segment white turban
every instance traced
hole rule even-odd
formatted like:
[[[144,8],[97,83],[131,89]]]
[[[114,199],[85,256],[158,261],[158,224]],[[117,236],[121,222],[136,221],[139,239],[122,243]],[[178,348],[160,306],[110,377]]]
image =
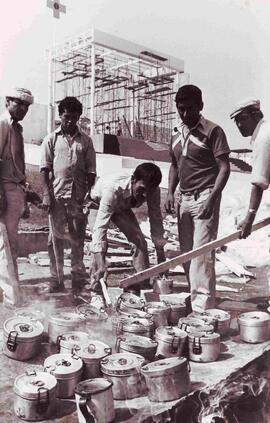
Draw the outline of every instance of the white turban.
[[[7,92],[6,97],[15,98],[15,99],[19,99],[29,104],[33,104],[34,100],[34,98],[30,90],[22,88],[19,88],[15,87],[17,88],[13,88]]]

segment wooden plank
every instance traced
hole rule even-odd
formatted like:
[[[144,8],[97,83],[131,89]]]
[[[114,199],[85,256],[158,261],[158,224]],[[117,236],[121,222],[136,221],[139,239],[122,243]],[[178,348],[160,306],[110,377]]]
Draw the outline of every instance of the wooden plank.
[[[241,229],[236,231],[216,240],[210,242],[194,250],[188,252],[156,265],[150,268],[146,269],[120,281],[120,288],[126,288],[132,285],[137,284],[148,278],[158,275],[159,273],[166,272],[168,269],[173,268],[177,265],[182,264],[194,258],[211,251],[222,246],[231,241],[238,239],[241,233]],[[256,223],[252,227],[252,232],[259,229],[264,227],[270,224],[270,218],[266,218]]]
[[[231,272],[235,274],[239,277],[243,276],[247,276],[251,278],[252,278],[256,277],[250,272],[244,268],[241,264],[237,263],[234,259],[223,252],[220,252],[216,254],[216,259],[223,263]]]

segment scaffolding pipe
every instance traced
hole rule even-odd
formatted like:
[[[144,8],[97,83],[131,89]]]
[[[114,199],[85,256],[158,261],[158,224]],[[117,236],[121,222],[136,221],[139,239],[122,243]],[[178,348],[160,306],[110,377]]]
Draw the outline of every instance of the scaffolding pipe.
[[[90,130],[90,135],[92,136],[94,133],[94,118],[95,98],[95,45],[93,40],[91,47],[91,78],[90,105],[91,109],[90,114],[90,119],[91,123]]]

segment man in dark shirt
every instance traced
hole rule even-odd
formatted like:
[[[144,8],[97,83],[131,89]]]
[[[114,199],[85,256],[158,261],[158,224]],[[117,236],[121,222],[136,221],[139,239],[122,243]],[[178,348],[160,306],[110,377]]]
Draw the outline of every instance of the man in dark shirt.
[[[230,174],[229,155],[230,150],[224,132],[221,127],[203,117],[201,113],[203,106],[201,89],[193,85],[186,85],[179,88],[175,99],[176,105],[181,121],[177,132],[173,135],[171,145],[171,164],[169,174],[169,183],[168,194],[165,207],[168,213],[174,209],[174,193],[179,183],[179,198],[177,210],[179,239],[181,253],[188,252],[216,239],[218,229],[221,194]],[[191,304],[190,311],[200,312],[215,306],[215,252],[213,251],[196,258],[184,265],[186,275],[189,283],[191,296]]]

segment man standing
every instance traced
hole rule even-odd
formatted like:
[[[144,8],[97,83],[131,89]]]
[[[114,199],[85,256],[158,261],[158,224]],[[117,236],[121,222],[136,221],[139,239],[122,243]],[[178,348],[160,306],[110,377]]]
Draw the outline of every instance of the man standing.
[[[29,107],[34,101],[32,94],[29,90],[22,88],[15,88],[6,94],[6,111],[0,116],[0,220],[5,226],[1,228],[6,231],[9,243],[14,268],[15,278],[13,288],[8,278],[3,286],[4,292],[4,302],[12,304],[18,304],[20,297],[18,282],[17,256],[18,244],[18,227],[19,221],[25,211],[27,200],[32,201],[27,197],[26,188],[24,149],[24,144],[22,132],[22,127],[19,123],[26,115]],[[5,249],[5,243],[1,241],[0,256],[1,263],[8,258]],[[6,236],[2,232],[1,237]]]
[[[238,104],[230,115],[230,118],[234,120],[242,136],[247,137],[251,136],[251,141],[253,144],[253,159],[251,181],[252,186],[251,191],[248,211],[243,221],[239,223],[238,227],[241,229],[241,238],[245,238],[250,235],[252,225],[261,202],[263,191],[269,187],[270,181],[270,168],[269,164],[270,146],[270,123],[265,120],[262,112],[260,109],[260,101],[255,98],[247,98]]]
[[[133,244],[133,264],[136,271],[138,272],[149,267],[149,260],[147,246],[145,239],[138,222],[132,209],[139,207],[145,202],[147,202],[150,224],[151,236],[156,249],[157,259],[159,263],[165,260],[164,250],[163,247],[166,242],[163,237],[164,232],[160,204],[160,190],[159,185],[162,179],[162,175],[159,167],[152,163],[142,163],[137,167],[132,175],[126,172],[119,174],[107,175],[98,179],[91,192],[91,198],[99,207],[95,223],[92,234],[92,244],[91,251],[93,255],[93,263],[92,274],[96,285],[106,272],[105,258],[107,249],[107,231],[111,220],[127,238],[129,242]],[[148,287],[148,279],[140,287],[144,288]],[[139,291],[139,287],[135,287],[134,290]]]
[[[230,174],[229,155],[230,150],[224,132],[221,127],[203,117],[201,113],[203,106],[201,89],[193,85],[185,85],[179,88],[175,99],[177,110],[182,121],[172,138],[171,147],[171,157],[172,161],[169,173],[169,183],[168,194],[165,207],[168,213],[174,209],[174,194],[179,182],[178,221],[178,228],[181,253],[185,253],[216,239],[218,229],[221,194]],[[184,265],[186,275],[189,283],[191,296],[187,306],[188,311],[200,312],[215,306],[215,252],[213,251],[195,258]]]
[[[66,97],[59,104],[58,108],[61,125],[44,139],[41,148],[41,163],[40,168],[44,187],[43,208],[48,210],[50,231],[48,247],[51,264],[52,279],[50,292],[64,291],[63,275],[64,257],[64,240],[68,239],[71,245],[72,287],[74,294],[78,294],[84,286],[86,275],[83,262],[83,253],[85,233],[87,219],[83,212],[83,201],[95,181],[96,169],[96,157],[91,138],[79,129],[77,123],[82,113],[82,105],[76,97]]]

